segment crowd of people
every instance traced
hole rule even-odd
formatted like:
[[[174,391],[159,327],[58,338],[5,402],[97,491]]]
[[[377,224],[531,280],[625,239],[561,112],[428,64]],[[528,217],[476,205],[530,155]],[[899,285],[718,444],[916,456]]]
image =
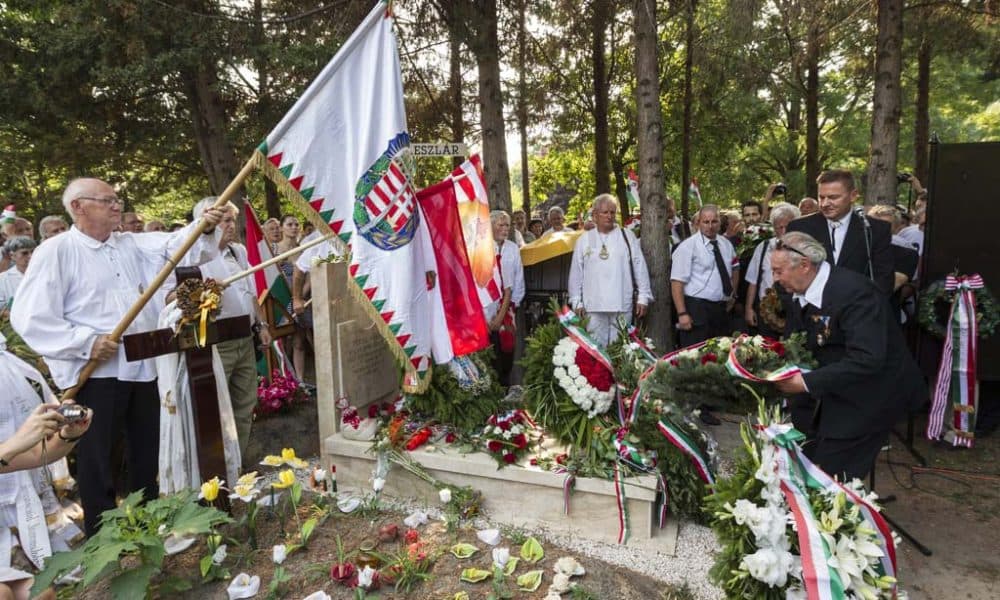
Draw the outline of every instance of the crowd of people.
[[[820,367],[777,385],[786,394],[795,425],[809,436],[808,453],[829,472],[856,477],[869,471],[895,420],[927,399],[927,391],[900,333],[900,322],[912,317],[912,300],[922,243],[926,196],[920,194],[913,212],[876,205],[866,213],[854,207],[859,194],[850,172],[827,170],[818,179],[818,199],[804,198],[798,204],[772,201],[782,190],[772,185],[761,201],[747,201],[735,212],[708,203],[684,221],[668,199],[672,262],[669,293],[674,313],[674,341],[682,347],[738,331],[776,337],[802,331]],[[32,222],[9,213],[4,214],[0,284],[0,315],[43,358],[58,389],[73,388],[89,360],[99,360],[96,370],[76,392],[75,401],[88,408],[85,418],[67,424],[50,392],[19,388],[0,402],[0,473],[44,468],[36,450],[42,437],[49,441],[48,460],[59,459],[74,447],[86,536],[97,532],[101,512],[114,506],[117,493],[140,490],[150,499],[161,491],[198,484],[197,463],[190,449],[164,458],[153,443],[161,427],[176,427],[166,398],[182,396],[183,364],[126,360],[124,347],[108,336],[200,220],[206,225],[182,264],[199,265],[205,277],[223,279],[247,268],[247,250],[238,242],[236,206],[215,207],[215,198],[205,198],[192,208],[193,223],[169,226],[126,211],[112,186],[102,180],[83,178],[68,183],[62,203],[74,226],[57,214],[39,219],[37,240]],[[565,289],[568,305],[587,319],[589,332],[602,347],[613,341],[619,326],[641,320],[655,299],[640,241],[632,229],[619,225],[617,198],[605,193],[594,199],[588,219],[570,223],[558,205],[532,219],[523,211],[490,213],[501,295],[483,306],[501,382],[509,386],[519,332],[517,315],[526,293],[520,247],[573,229],[582,230],[575,242]],[[219,343],[217,360],[226,377],[218,392],[229,404],[225,437],[237,457],[247,448],[256,398],[256,357],[250,337]],[[307,256],[280,265],[293,293],[287,311],[296,324],[292,360],[296,373],[304,374],[311,331],[308,306],[310,262]],[[241,280],[224,296],[219,318],[248,315],[261,344],[270,343],[266,319],[249,280]],[[276,255],[320,234],[290,215],[262,223],[263,236]],[[153,330],[169,321],[171,296],[165,292],[141,312],[125,333]],[[116,487],[112,450],[123,438],[129,477],[124,490]],[[24,571],[0,562],[0,582],[22,591]],[[0,377],[9,369],[32,375],[33,368],[0,349]],[[17,515],[11,503],[0,505],[0,528],[16,527]],[[766,221],[773,228],[773,237],[757,240],[753,231]],[[700,415],[707,424],[718,424],[711,407],[703,406]],[[163,460],[173,461],[171,481],[163,481]]]

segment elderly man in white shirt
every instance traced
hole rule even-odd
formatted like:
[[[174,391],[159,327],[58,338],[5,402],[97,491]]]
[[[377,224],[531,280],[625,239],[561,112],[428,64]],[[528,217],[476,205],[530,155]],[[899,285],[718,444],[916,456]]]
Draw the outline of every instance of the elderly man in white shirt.
[[[592,214],[596,227],[586,231],[579,237],[574,248],[568,282],[569,304],[576,312],[589,315],[588,330],[598,344],[604,347],[617,337],[617,321],[622,320],[626,325],[631,324],[634,310],[636,317],[643,317],[648,306],[653,300],[648,271],[638,240],[631,231],[618,227],[616,220],[618,202],[611,194],[601,194],[593,201]]]
[[[490,215],[497,260],[500,266],[500,274],[502,295],[500,299],[484,307],[484,313],[496,355],[495,363],[501,385],[509,386],[516,340],[515,313],[525,294],[524,274],[518,245],[509,239],[511,228],[511,217],[506,211],[494,210]]]
[[[12,304],[15,293],[21,282],[35,248],[39,245],[31,237],[19,236],[8,239],[3,246],[3,250],[13,263],[12,267],[0,275],[0,311],[8,310]]]
[[[78,475],[88,537],[96,532],[102,511],[115,507],[114,472],[111,463],[111,446],[123,431],[125,435],[129,468],[128,491],[143,490],[146,498],[157,497],[159,406],[153,359],[127,362],[123,348],[108,336],[173,253],[195,228],[194,224],[176,233],[124,233],[114,231],[120,226],[122,203],[110,185],[98,179],[82,178],[71,181],[63,194],[63,205],[75,223],[68,233],[49,239],[34,252],[11,313],[12,325],[29,345],[45,358],[56,384],[63,389],[75,385],[85,364],[92,359],[100,363],[76,395],[77,402],[94,410],[91,434],[83,438],[78,447]],[[201,263],[218,255],[218,233],[215,229],[223,213],[212,207],[202,217],[211,227],[191,249]],[[125,333],[132,333],[154,329],[161,306],[146,305]]]
[[[771,258],[772,252],[778,241],[784,234],[789,223],[800,216],[800,210],[795,206],[786,202],[782,202],[775,205],[770,212],[769,219],[774,229],[774,237],[759,243],[753,253],[744,276],[749,284],[747,290],[747,300],[745,308],[745,318],[748,326],[757,328],[757,333],[777,339],[784,333],[759,319],[759,307],[768,290],[772,289],[774,282],[771,267]]]

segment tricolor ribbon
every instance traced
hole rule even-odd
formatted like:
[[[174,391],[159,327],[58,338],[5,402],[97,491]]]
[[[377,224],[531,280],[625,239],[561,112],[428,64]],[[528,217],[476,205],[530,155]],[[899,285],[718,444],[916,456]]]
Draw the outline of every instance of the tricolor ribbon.
[[[974,290],[984,288],[984,283],[979,273],[967,276],[948,275],[945,281],[945,290],[956,293],[951,306],[948,326],[927,429],[927,439],[935,440],[940,438],[943,430],[946,408],[950,400],[952,406],[953,444],[971,448],[974,444],[975,412],[978,396],[977,364],[978,352],[978,325]]]
[[[630,340],[637,345],[639,350],[647,360],[655,362],[657,357],[655,355],[646,343],[638,334],[637,328],[633,325],[629,325],[627,329],[627,335]]]
[[[626,465],[636,471],[654,475],[657,477],[658,492],[662,491],[663,497],[658,516],[658,525],[661,529],[665,526],[668,503],[668,490],[666,482],[662,474],[656,467],[656,457],[645,456],[638,448],[627,440],[628,430],[625,426],[616,431],[614,442],[618,462]],[[624,496],[619,500],[619,504],[624,503]],[[621,544],[622,531],[620,531],[619,539]],[[616,486],[616,493],[621,489]]]
[[[606,353],[589,334],[582,326],[579,318],[572,309],[567,306],[563,306],[557,314],[559,320],[567,335],[579,345],[598,362],[607,368],[610,372],[614,373],[614,369],[610,358]]]
[[[709,485],[714,485],[715,481],[709,463],[703,455],[697,445],[678,427],[668,421],[661,420],[657,422],[657,427],[667,440],[669,441],[691,460],[694,465],[696,470],[703,481]]]
[[[761,377],[756,376],[742,365],[739,360],[737,354],[738,347],[749,339],[748,335],[742,334],[732,342],[729,354],[725,365],[730,374],[743,379],[759,383],[783,381],[802,373],[809,371],[793,364],[787,364],[775,370],[765,374]],[[780,343],[772,340],[772,344]]]
[[[787,423],[760,428],[766,438],[772,442],[778,452],[778,473],[782,491],[795,517],[803,566],[803,581],[809,598],[837,599],[844,598],[843,583],[828,563],[831,554],[825,540],[819,535],[818,520],[811,509],[806,490],[811,489],[823,490],[829,493],[844,493],[848,503],[858,507],[862,516],[875,533],[884,552],[877,570],[880,575],[896,576],[896,554],[891,529],[878,510],[849,488],[836,481],[805,456],[797,443],[806,437]]]

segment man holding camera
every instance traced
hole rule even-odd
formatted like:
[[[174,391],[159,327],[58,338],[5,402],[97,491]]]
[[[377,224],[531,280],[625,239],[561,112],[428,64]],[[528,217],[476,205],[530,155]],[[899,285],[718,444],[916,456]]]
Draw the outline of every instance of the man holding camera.
[[[820,212],[791,221],[787,228],[789,232],[798,231],[806,233],[823,244],[827,253],[827,260],[831,265],[849,269],[870,278],[882,294],[888,298],[893,292],[894,273],[890,231],[887,223],[877,220],[868,219],[863,213],[855,212],[853,205],[858,196],[853,175],[847,170],[827,170],[817,177]]]

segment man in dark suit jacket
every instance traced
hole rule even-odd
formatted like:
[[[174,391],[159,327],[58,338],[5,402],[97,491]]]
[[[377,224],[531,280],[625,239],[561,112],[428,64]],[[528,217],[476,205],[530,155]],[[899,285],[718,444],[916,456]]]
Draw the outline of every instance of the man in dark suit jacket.
[[[848,477],[864,477],[870,470],[893,425],[911,409],[927,398],[927,391],[920,373],[905,344],[900,330],[890,313],[889,303],[868,279],[845,268],[829,266],[822,244],[806,233],[786,233],[772,254],[771,263],[775,281],[794,295],[787,317],[786,335],[798,331],[805,332],[807,346],[819,363],[818,369],[776,384],[780,391],[790,395],[793,424],[807,435],[806,453],[829,474]]]
[[[893,256],[891,248],[891,232],[888,224],[876,219],[864,219],[853,212],[852,207],[858,195],[853,176],[849,171],[831,170],[824,172],[817,178],[820,212],[794,220],[788,225],[787,232],[800,231],[806,233],[823,244],[830,264],[856,272],[870,278],[886,298],[893,294]]]

